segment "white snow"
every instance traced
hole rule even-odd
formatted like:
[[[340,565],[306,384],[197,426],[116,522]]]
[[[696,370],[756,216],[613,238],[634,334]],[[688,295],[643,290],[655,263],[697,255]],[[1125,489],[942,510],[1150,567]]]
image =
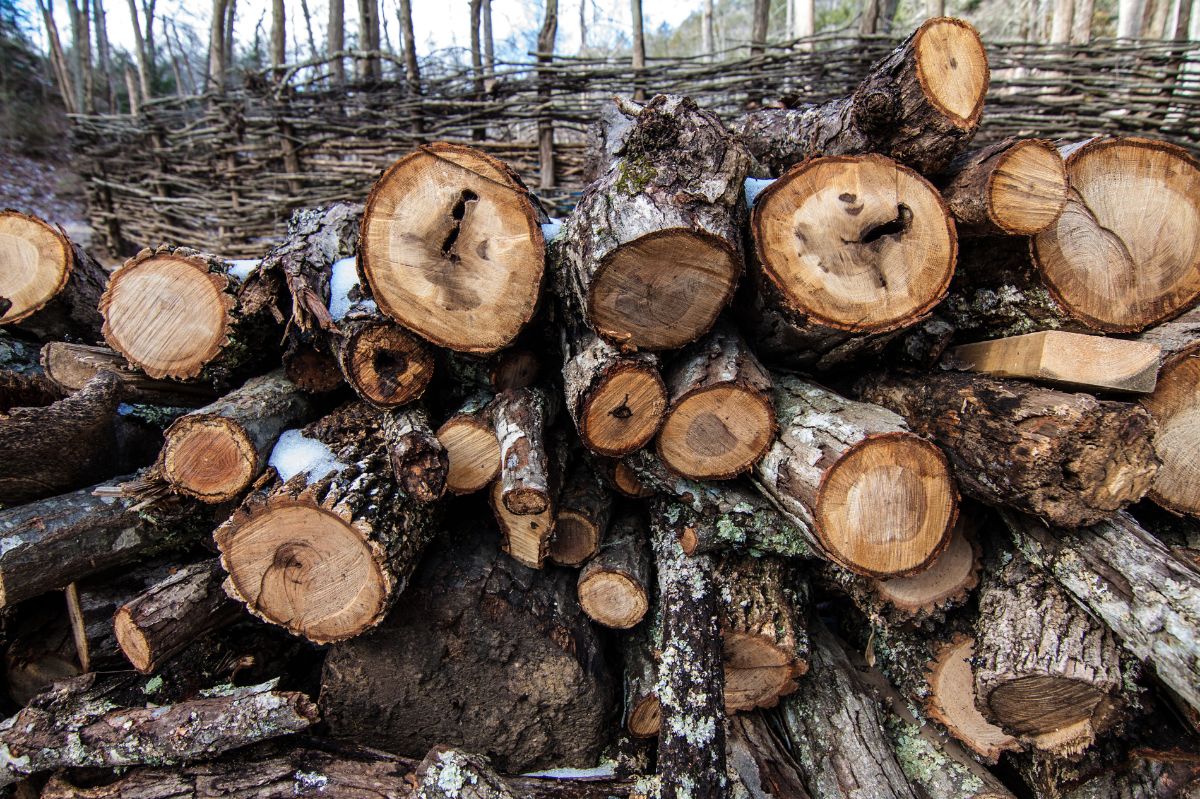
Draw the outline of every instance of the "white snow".
[[[343,319],[350,309],[351,301],[349,296],[352,289],[360,284],[354,257],[347,257],[337,261],[333,264],[330,282],[330,301],[329,308],[332,318],[336,321]]]
[[[528,773],[521,775],[527,777],[541,778],[564,779],[610,778],[615,776],[614,764],[608,763],[596,767],[587,769],[571,768],[558,768],[542,771]]]
[[[765,179],[747,178],[744,184],[745,194],[747,207],[752,207],[760,192],[775,181],[772,179]]]
[[[340,471],[344,466],[336,460],[331,450],[323,442],[305,437],[298,428],[283,432],[270,454],[269,465],[275,468],[282,480],[286,482],[294,476],[303,472],[308,473],[310,481],[318,479],[334,471]]]
[[[240,282],[244,282],[250,274],[260,263],[260,259],[239,259],[228,261],[231,265],[228,274]]]
[[[557,236],[561,229],[563,224],[561,219],[551,217],[548,223],[541,225],[545,242],[549,242]]]
[[[130,415],[135,412],[135,408],[131,405],[126,403],[119,403],[117,410],[118,415],[125,416]]]

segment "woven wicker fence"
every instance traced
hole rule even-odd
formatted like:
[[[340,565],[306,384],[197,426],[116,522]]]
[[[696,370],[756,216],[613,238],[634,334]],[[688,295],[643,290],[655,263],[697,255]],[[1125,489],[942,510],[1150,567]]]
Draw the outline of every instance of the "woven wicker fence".
[[[165,241],[199,247],[231,257],[258,256],[282,232],[292,209],[343,199],[363,199],[382,168],[420,142],[439,140],[469,142],[509,162],[541,196],[551,213],[567,211],[583,186],[585,132],[601,104],[615,94],[670,92],[688,94],[727,119],[757,102],[813,102],[844,94],[894,42],[883,38],[850,41],[829,39],[772,48],[759,57],[651,60],[644,72],[634,75],[627,61],[556,58],[547,62],[500,64],[482,95],[470,71],[446,71],[422,77],[419,95],[401,81],[333,89],[314,82],[260,80],[229,94],[155,100],[131,115],[77,116],[72,119],[78,167],[87,181],[91,224],[115,252]],[[992,81],[979,142],[1015,135],[1074,138],[1103,133],[1152,136],[1172,141],[1200,155],[1200,43],[1099,43],[1078,47],[1018,43],[989,45]],[[538,123],[554,127],[554,152],[539,155]]]

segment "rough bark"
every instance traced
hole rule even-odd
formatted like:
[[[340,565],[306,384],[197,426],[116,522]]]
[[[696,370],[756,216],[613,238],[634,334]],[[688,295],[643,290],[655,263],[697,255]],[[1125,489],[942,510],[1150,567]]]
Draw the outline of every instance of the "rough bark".
[[[200,636],[233,622],[240,614],[240,607],[223,592],[222,585],[225,575],[217,558],[188,565],[149,588],[118,608],[112,623],[122,652],[139,672],[146,674],[154,672],[162,663],[182,651]]]
[[[625,728],[636,740],[658,737],[661,725],[661,705],[657,697],[658,674],[658,650],[660,645],[661,621],[656,607],[643,622],[632,630],[622,639],[623,685],[624,690],[623,719]]]
[[[761,713],[744,713],[728,718],[727,723],[727,757],[729,765],[749,794],[750,799],[810,799],[798,766]]]
[[[544,389],[526,388],[499,393],[492,406],[492,421],[500,452],[500,481],[502,500],[506,510],[518,515],[541,514],[549,510],[551,500],[546,447],[547,430],[554,420],[557,410],[557,394]]]
[[[640,623],[649,609],[651,593],[651,568],[645,521],[640,514],[627,513],[615,521],[601,548],[578,573],[577,590],[580,606],[591,619],[609,628],[628,629]]]
[[[557,503],[562,486],[561,477],[568,467],[569,453],[567,439],[556,431],[546,437],[545,456],[547,484],[545,509],[537,513],[516,513],[505,506],[503,492],[504,484],[502,479],[494,480],[489,491],[489,503],[502,535],[502,551],[519,562],[532,569],[542,569],[549,552],[556,528]]]
[[[851,95],[821,104],[786,110],[772,109],[753,112],[736,120],[733,127],[753,156],[779,174],[791,166],[814,156],[881,153],[927,174],[939,172],[970,142],[978,126],[989,81],[987,58],[977,33],[969,24],[959,19],[940,18],[926,21],[888,56],[876,63]],[[944,66],[948,54],[951,67]]]
[[[489,753],[498,769],[511,773],[552,766],[591,766],[606,740],[614,696],[596,632],[576,604],[571,576],[562,570],[532,571],[509,559],[496,557],[496,537],[470,525],[450,536],[423,563],[405,600],[377,631],[334,648],[326,659],[321,704],[333,734],[409,756],[419,756],[438,743]]]
[[[330,345],[345,380],[361,398],[378,408],[400,407],[421,398],[434,374],[434,352],[424,341],[384,316],[373,300],[361,299],[352,303],[346,315],[337,321],[338,335],[332,336]]]
[[[492,394],[483,393],[469,397],[458,410],[449,417],[437,431],[437,437],[444,447],[448,458],[447,489],[454,494],[467,494],[480,490],[492,482],[500,473],[500,454],[499,443],[492,424]]]
[[[47,343],[41,350],[40,363],[47,379],[67,393],[79,390],[100,371],[110,371],[121,380],[121,395],[126,401],[185,407],[204,405],[216,398],[210,387],[163,380],[155,380],[133,369],[120,354],[108,348],[56,341]]]
[[[598,552],[607,532],[614,499],[589,458],[577,457],[568,474],[558,501],[553,538],[550,542],[549,557],[556,563],[566,566],[581,566]]]
[[[382,416],[381,431],[386,443],[393,473],[395,478],[406,495],[419,502],[432,503],[445,494],[449,466],[447,452],[432,430],[427,413],[423,408],[411,407],[388,412]]]
[[[1138,749],[1124,763],[1116,764],[1079,785],[1069,787],[1063,794],[1063,799],[1141,799],[1145,797],[1192,797],[1200,787],[1200,759],[1195,753],[1181,750],[1161,751]]]
[[[881,374],[865,378],[859,385],[859,395],[899,413],[916,433],[929,437],[947,451],[963,491],[990,504],[1002,504],[1036,514],[1056,524],[1075,526],[1100,521],[1147,493],[1159,465],[1152,444],[1154,424],[1150,416],[1137,406],[1097,400],[1088,394],[1070,394],[1015,381],[998,380],[975,375],[944,372],[923,375]]]
[[[1055,223],[1065,206],[1069,191],[1065,166],[1057,151],[1050,142],[1037,139],[1009,139],[962,155],[952,161],[937,181],[947,205],[957,222],[959,233],[1028,236],[1039,233]]]

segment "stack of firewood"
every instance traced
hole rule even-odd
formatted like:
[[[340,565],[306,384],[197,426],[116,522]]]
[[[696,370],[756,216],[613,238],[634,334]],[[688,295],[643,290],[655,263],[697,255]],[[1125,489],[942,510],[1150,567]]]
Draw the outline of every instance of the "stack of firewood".
[[[592,182],[567,220],[551,220],[511,169],[467,145],[431,143],[393,163],[362,205],[296,212],[287,237],[259,261],[235,262],[177,246],[144,250],[110,275],[57,228],[13,210],[0,215],[0,402],[0,602],[10,718],[0,724],[0,782],[41,797],[815,797],[1167,797],[1200,787],[1200,357],[1200,165],[1178,148],[1145,139],[1105,138],[1057,146],[1031,137],[972,151],[990,73],[977,33],[957,19],[927,21],[845,98],[811,107],[755,109],[728,126],[683,96],[613,102],[592,133]]]

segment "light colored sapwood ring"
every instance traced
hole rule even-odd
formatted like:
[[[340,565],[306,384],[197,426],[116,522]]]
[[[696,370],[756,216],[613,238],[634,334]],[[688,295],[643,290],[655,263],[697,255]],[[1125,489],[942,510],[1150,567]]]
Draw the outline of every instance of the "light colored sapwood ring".
[[[0,216],[0,296],[10,301],[11,305],[0,319],[0,324],[9,324],[22,320],[39,310],[67,285],[73,264],[73,257],[69,243],[61,233],[42,220],[12,211],[1,211]]]
[[[233,498],[251,483],[258,471],[259,456],[243,427],[222,417],[190,418],[185,416],[176,421],[167,431],[162,458],[164,476],[178,491],[205,501],[220,501]]]
[[[969,129],[977,124],[981,115],[990,79],[990,70],[985,49],[977,31],[968,23],[958,18],[940,17],[925,21],[915,34],[916,71],[919,84],[929,103],[960,129]]]

